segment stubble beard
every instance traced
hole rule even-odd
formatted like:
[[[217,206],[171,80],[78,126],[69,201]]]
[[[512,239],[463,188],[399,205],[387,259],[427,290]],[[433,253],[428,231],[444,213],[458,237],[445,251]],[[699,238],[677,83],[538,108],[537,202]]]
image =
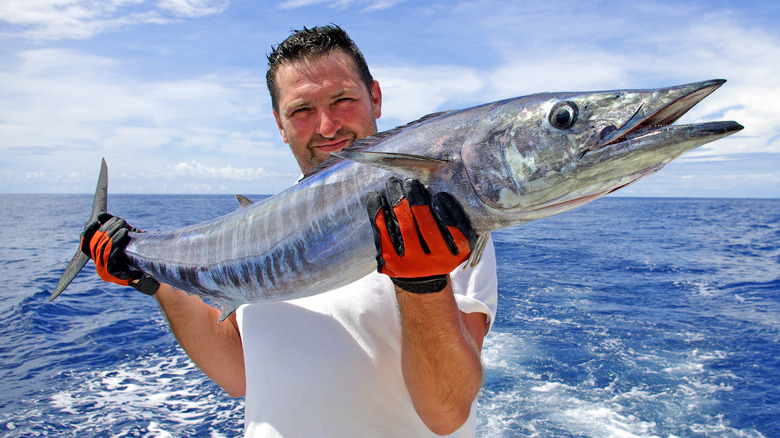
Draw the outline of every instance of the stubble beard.
[[[346,148],[354,144],[357,138],[357,133],[350,131],[342,130],[337,131],[332,138],[327,138],[317,133],[307,144],[308,158],[308,169],[307,173],[321,164],[330,157],[331,153],[318,151],[317,145],[320,145],[334,139],[344,138],[348,139],[347,145],[342,149]]]

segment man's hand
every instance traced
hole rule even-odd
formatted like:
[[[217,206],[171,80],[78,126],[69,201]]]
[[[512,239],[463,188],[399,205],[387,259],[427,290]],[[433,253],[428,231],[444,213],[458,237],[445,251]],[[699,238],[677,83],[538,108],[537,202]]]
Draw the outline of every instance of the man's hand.
[[[132,286],[137,290],[148,295],[154,295],[160,285],[155,279],[128,265],[124,252],[125,248],[131,239],[127,232],[139,232],[141,231],[129,225],[122,219],[107,213],[101,213],[94,221],[88,224],[81,236],[81,250],[95,262],[97,274],[105,281],[125,286]]]
[[[245,396],[246,384],[242,344],[234,312],[229,318],[230,323],[218,323],[220,312],[197,297],[165,284],[161,285],[153,278],[128,265],[124,251],[131,238],[127,233],[140,231],[119,218],[103,212],[82,233],[81,250],[94,260],[98,275],[105,281],[127,286],[127,284],[148,295],[154,295],[176,339],[199,368],[233,397]]]
[[[441,291],[448,283],[448,274],[467,259],[476,241],[476,235],[460,204],[449,193],[441,192],[432,197],[426,188],[418,180],[390,178],[387,183],[386,196],[373,191],[369,195],[367,207],[373,229],[377,253],[378,271],[391,277],[394,283],[402,289],[415,293],[431,293]]]

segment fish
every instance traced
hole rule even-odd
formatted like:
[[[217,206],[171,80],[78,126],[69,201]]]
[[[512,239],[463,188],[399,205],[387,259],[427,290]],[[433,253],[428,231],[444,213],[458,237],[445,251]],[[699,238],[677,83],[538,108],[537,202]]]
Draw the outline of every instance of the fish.
[[[125,251],[129,264],[162,282],[196,295],[221,308],[221,321],[242,304],[305,297],[344,286],[376,270],[376,249],[366,207],[369,191],[383,191],[389,177],[414,178],[424,183],[431,193],[448,192],[461,204],[479,238],[463,270],[478,264],[491,232],[559,214],[598,199],[657,171],[689,150],[740,131],[744,127],[733,120],[674,125],[680,117],[726,82],[722,78],[664,88],[608,91],[540,93],[493,102],[469,108],[438,113],[358,141],[350,147],[337,152],[293,186],[259,203],[240,196],[238,210],[200,224],[150,233],[133,233]],[[89,259],[78,250],[49,298],[56,299]],[[106,209],[107,167],[103,159],[90,222]]]

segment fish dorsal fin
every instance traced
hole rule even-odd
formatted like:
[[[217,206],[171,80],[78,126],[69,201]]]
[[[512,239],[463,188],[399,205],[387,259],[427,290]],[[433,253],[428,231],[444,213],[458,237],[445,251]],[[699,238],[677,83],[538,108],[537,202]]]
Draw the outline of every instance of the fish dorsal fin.
[[[342,149],[340,152],[349,152],[362,151],[405,129],[425,122],[429,120],[453,111],[453,110],[429,114],[414,121],[374,135],[358,140],[347,148]],[[305,174],[303,180],[324,170],[345,159],[332,153],[330,157],[321,163],[313,169]]]
[[[239,203],[239,208],[244,208],[249,206],[253,204],[255,202],[243,195],[237,194],[236,193],[235,197]]]
[[[480,261],[490,238],[490,234],[489,232],[485,234],[478,237],[477,242],[470,255],[468,262],[464,267],[475,267]]]

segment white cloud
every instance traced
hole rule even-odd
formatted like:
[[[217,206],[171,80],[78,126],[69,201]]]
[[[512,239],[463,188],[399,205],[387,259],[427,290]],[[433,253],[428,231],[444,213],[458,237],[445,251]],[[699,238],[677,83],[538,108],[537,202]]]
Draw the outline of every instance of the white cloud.
[[[206,128],[210,126],[223,128],[228,119],[240,124],[259,118],[263,104],[267,101],[262,85],[263,77],[239,77],[214,75],[171,81],[142,80],[125,75],[120,63],[110,58],[88,55],[74,51],[54,49],[42,49],[21,52],[21,65],[0,71],[0,91],[7,103],[0,108],[0,116],[4,122],[0,129],[9,129],[14,126],[27,132],[29,138],[4,136],[1,145],[20,145],[51,144],[39,139],[51,125],[66,125],[79,129],[70,133],[89,138],[89,131],[98,130],[107,136],[112,129],[132,129],[136,127],[150,126],[162,130],[191,125]],[[258,84],[254,89],[234,84],[252,82]],[[59,138],[69,138],[57,132]]]
[[[192,17],[197,17],[222,13],[228,6],[230,0],[161,0],[158,5],[159,9],[172,12],[177,16]]]
[[[365,5],[361,11],[371,11],[389,9],[406,0],[285,0],[279,4],[279,9],[292,9],[317,5],[324,5],[333,8],[344,9],[354,6]]]
[[[678,160],[683,160],[689,162],[706,163],[708,162],[713,163],[720,163],[732,161],[735,159],[728,156],[720,155],[721,156],[700,155],[702,154],[697,155],[695,151],[687,153]]]
[[[375,11],[389,9],[407,0],[373,0],[368,2],[369,4],[362,10],[366,11]]]
[[[43,172],[37,171],[39,172],[30,172],[25,175],[26,180],[27,179],[42,179],[46,177],[46,174]]]
[[[163,24],[173,22],[182,17],[197,17],[221,13],[226,9],[229,0],[162,0],[158,1],[134,0],[5,0],[0,3],[0,20],[11,25],[11,32],[5,32],[5,36],[21,36],[25,38],[37,40],[85,39],[101,33],[139,24]]]
[[[195,161],[177,163],[172,170],[172,176],[179,176],[194,177],[200,179],[232,180],[247,181],[258,180],[270,174],[263,168],[234,168],[229,165],[222,167],[206,166]]]
[[[266,190],[275,191],[295,180],[287,174],[298,174],[297,166],[275,131],[263,78],[250,72],[225,75],[215,74],[172,81],[145,80],[125,75],[120,61],[70,50],[41,49],[22,52],[18,63],[0,69],[0,94],[4,103],[0,108],[0,153],[2,157],[4,190],[19,191],[22,180],[64,184],[78,182],[70,191],[80,191],[92,184],[100,156],[106,157],[110,167],[149,180],[146,190],[157,192],[160,186],[153,183],[165,174],[165,169],[183,161],[208,162],[208,167],[191,167],[186,175],[195,178],[211,175],[239,181],[256,181],[261,174],[273,181]],[[265,173],[259,166],[267,160],[279,162],[273,173]],[[141,185],[128,184],[119,191],[139,191]]]
[[[489,88],[486,92],[486,100],[495,100],[515,96],[543,92],[581,91],[615,89],[631,86],[630,76],[625,67],[629,62],[626,57],[605,51],[601,52],[572,50],[562,51],[553,56],[543,53],[519,54],[510,61],[486,73],[489,77]]]
[[[455,108],[464,101],[463,96],[471,98],[485,86],[485,80],[478,70],[462,66],[443,65],[437,66],[414,67],[410,66],[392,66],[374,68],[371,73],[379,80],[383,96],[382,118],[391,119],[397,124],[406,123],[425,115],[436,111]]]

